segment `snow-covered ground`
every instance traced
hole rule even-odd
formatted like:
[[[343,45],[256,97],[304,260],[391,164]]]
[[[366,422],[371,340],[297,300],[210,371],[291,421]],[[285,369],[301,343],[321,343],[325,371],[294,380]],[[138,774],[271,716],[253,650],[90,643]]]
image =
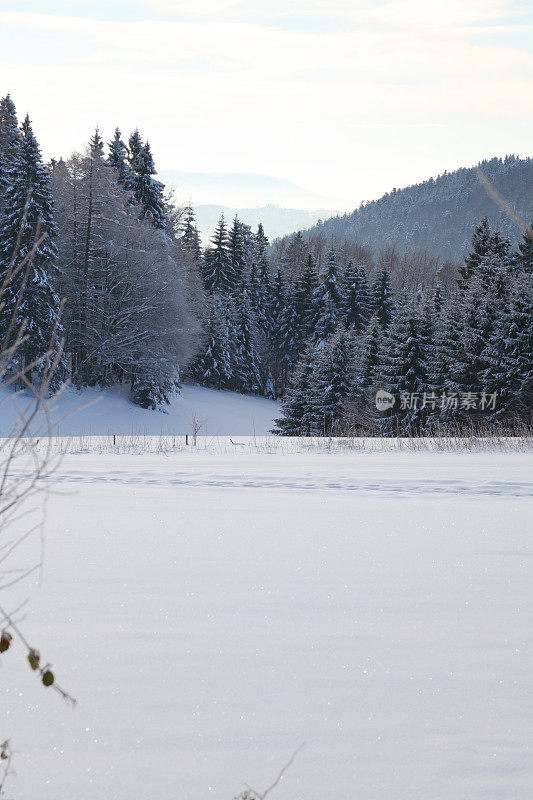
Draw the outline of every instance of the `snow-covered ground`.
[[[456,453],[323,451],[243,440],[243,447],[224,440],[168,452],[69,452],[58,467],[56,488],[47,504],[43,584],[34,588],[24,631],[54,665],[59,682],[79,699],[74,711],[37,683],[18,646],[2,658],[3,711],[0,735],[12,738],[17,776],[10,779],[8,795],[23,800],[229,800],[248,783],[262,791],[303,740],[307,744],[270,797],[291,800],[523,800],[533,794],[530,747],[532,650],[531,581],[532,455],[525,453]]]
[[[102,391],[95,389],[85,389],[78,391],[68,386],[53,405],[51,415],[55,435],[66,436],[79,434],[88,435],[152,435],[191,434],[194,426],[199,427],[199,434],[213,436],[228,435],[265,435],[273,426],[273,419],[280,415],[279,403],[260,397],[247,396],[232,392],[211,390],[202,387],[185,385],[163,413],[143,409],[133,404],[126,394],[116,389]],[[27,394],[15,396],[15,392],[0,386],[0,437],[9,435],[14,424],[31,399]],[[44,421],[40,427],[44,431]]]

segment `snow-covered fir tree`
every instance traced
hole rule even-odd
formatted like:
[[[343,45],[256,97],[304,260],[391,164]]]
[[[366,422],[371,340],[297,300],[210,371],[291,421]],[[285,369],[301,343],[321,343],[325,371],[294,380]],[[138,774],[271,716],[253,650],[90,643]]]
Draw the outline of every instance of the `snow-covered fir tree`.
[[[203,342],[201,348],[189,368],[189,375],[201,385],[221,390],[230,386],[232,377],[230,347],[228,337],[228,328],[226,316],[220,298],[215,295],[209,302]]]
[[[277,435],[293,436],[310,435],[308,418],[311,409],[309,403],[316,363],[316,354],[314,345],[310,343],[304,351],[296,366],[285,398],[282,404],[282,412],[283,416],[275,420],[276,427],[271,431]]]
[[[358,265],[353,263],[353,261],[349,261],[345,275],[345,282],[343,312],[343,320],[346,328],[350,329],[359,334],[365,329],[368,324],[372,311],[372,307],[366,271],[364,265]]]
[[[337,433],[343,405],[351,393],[353,382],[353,341],[352,334],[341,327],[325,343],[323,347],[318,353],[315,370],[313,374],[309,396],[309,409],[305,417],[305,421],[312,433],[320,435],[333,435]]]
[[[245,282],[246,269],[247,263],[244,227],[236,215],[228,234],[228,253],[233,282],[232,291],[237,292],[242,288]]]
[[[4,206],[0,215],[0,275],[3,281],[8,279],[2,298],[4,305],[0,312],[0,340],[7,338],[12,342],[23,327],[27,338],[20,346],[18,351],[26,366],[47,352],[50,346],[54,349],[58,347],[61,328],[58,324],[59,301],[55,289],[57,277],[57,227],[55,221],[50,176],[42,161],[40,150],[27,115],[21,127],[21,141],[14,154],[15,160],[11,166],[9,184],[4,194]],[[38,241],[33,259],[26,258]],[[17,273],[17,267],[26,263]]]
[[[12,171],[18,160],[21,144],[21,134],[19,129],[15,105],[9,94],[0,100],[0,212],[4,204],[3,197],[7,188],[11,185],[12,179]]]
[[[515,280],[507,302],[494,326],[493,333],[483,355],[486,366],[483,376],[483,388],[486,395],[496,395],[495,409],[489,409],[493,418],[503,418],[518,417],[531,420],[533,413],[533,285],[530,275],[524,275]]]
[[[355,365],[352,390],[355,397],[358,398],[365,396],[369,389],[375,386],[378,376],[378,371],[382,355],[382,341],[383,335],[380,323],[377,315],[373,315],[363,336],[359,338],[358,343],[355,349],[356,353]]]
[[[377,314],[379,320],[383,330],[386,330],[392,321],[394,313],[394,303],[389,270],[385,265],[378,274],[372,286],[372,311]]]
[[[138,129],[134,129],[136,130],[130,135],[129,140],[129,165],[133,170],[133,164],[135,160],[140,154],[142,150],[143,146],[142,138]]]
[[[444,303],[444,297],[442,287],[439,281],[436,286],[434,291],[432,300],[433,306],[434,311],[436,315],[440,315],[443,309]]]
[[[343,296],[339,283],[340,272],[337,262],[336,253],[333,249],[328,256],[327,269],[322,280],[313,295],[313,311],[316,321],[313,336],[315,343],[320,346],[336,329],[342,317]]]
[[[426,328],[420,309],[410,302],[400,308],[388,330],[384,343],[380,369],[380,377],[383,382],[382,388],[395,397],[395,405],[381,414],[378,419],[380,425],[386,434],[419,433],[429,410],[424,404],[424,393],[429,394],[431,387],[429,362],[431,347],[431,343],[427,338]]]
[[[234,380],[235,388],[244,393],[257,393],[260,388],[260,374],[256,344],[256,332],[250,308],[249,299],[245,290],[237,299],[236,320],[236,339],[235,343],[236,355],[234,371]]]
[[[149,143],[140,146],[136,136],[132,149],[132,141],[130,137],[130,162],[131,172],[128,187],[132,192],[133,200],[141,209],[140,215],[142,219],[148,219],[156,228],[165,229],[167,224],[163,195],[164,185],[153,177],[156,173],[155,166]]]
[[[233,271],[228,242],[228,235],[225,220],[222,215],[211,241],[211,246],[205,250],[204,255],[203,274],[204,286],[209,293],[231,293],[235,285],[235,275]]]
[[[197,227],[194,210],[190,202],[185,209],[180,231],[180,239],[181,245],[188,258],[199,267],[202,260],[202,250],[200,242],[200,235]]]
[[[518,246],[518,259],[517,257],[518,264],[521,270],[529,274],[533,274],[533,222],[526,230],[523,235],[523,237]]]
[[[116,170],[118,175],[119,181],[124,188],[128,189],[132,188],[132,171],[128,159],[129,155],[127,146],[123,141],[121,137],[121,132],[118,126],[115,130],[113,139],[109,142],[108,146],[109,150],[108,161]]]
[[[315,293],[318,287],[318,279],[316,263],[312,255],[309,254],[306,261],[304,270],[298,278],[295,285],[293,294],[296,326],[295,336],[299,348],[303,349],[307,341],[313,336],[317,323],[318,303],[315,303]]]

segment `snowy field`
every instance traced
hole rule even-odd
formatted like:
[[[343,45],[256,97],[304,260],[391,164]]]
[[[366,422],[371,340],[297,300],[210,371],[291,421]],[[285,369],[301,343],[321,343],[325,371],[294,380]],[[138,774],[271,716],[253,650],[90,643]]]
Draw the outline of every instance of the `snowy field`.
[[[243,447],[222,439],[165,453],[100,451],[87,446],[64,456],[46,507],[45,566],[40,586],[35,584],[24,630],[54,666],[59,682],[79,699],[73,711],[21,665],[21,647],[2,658],[3,710],[2,735],[12,738],[17,775],[10,780],[8,797],[29,800],[230,800],[249,784],[263,791],[303,740],[307,744],[270,798],[288,800],[522,800],[533,795],[530,743],[532,706],[531,581],[532,455],[525,453],[342,452],[242,440]]]

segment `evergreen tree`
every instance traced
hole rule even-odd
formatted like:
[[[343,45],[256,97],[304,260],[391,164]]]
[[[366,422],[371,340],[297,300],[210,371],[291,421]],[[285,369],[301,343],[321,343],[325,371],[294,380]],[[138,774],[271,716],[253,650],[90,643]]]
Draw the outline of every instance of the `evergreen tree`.
[[[276,397],[282,396],[286,385],[288,368],[285,356],[286,347],[285,336],[287,332],[285,323],[287,298],[283,270],[278,266],[272,288],[272,296],[270,310],[269,355],[269,370],[272,375],[274,384],[274,393]],[[292,323],[292,318],[288,318],[289,334]]]
[[[371,303],[366,272],[364,266],[355,265],[350,260],[346,271],[343,310],[343,319],[346,328],[354,331],[359,334],[365,329],[368,324],[371,314]]]
[[[292,436],[310,435],[306,421],[309,410],[309,400],[315,368],[315,350],[313,345],[309,344],[302,355],[296,367],[285,399],[282,405],[282,417],[274,421],[276,426],[271,432],[279,435]]]
[[[136,159],[140,154],[143,148],[143,142],[138,129],[134,129],[136,130],[130,135],[129,142],[129,164],[132,169]]]
[[[199,232],[197,226],[193,207],[190,203],[185,209],[180,239],[183,249],[193,263],[200,264],[202,259],[202,252]]]
[[[228,235],[228,250],[230,266],[230,270],[233,277],[232,291],[239,292],[245,282],[245,274],[247,262],[246,255],[246,248],[244,227],[236,215],[233,224]]]
[[[205,337],[204,344],[195,358],[189,370],[191,377],[203,386],[214,388],[219,390],[229,386],[232,378],[227,322],[219,300],[216,298],[209,304],[207,322],[205,329]]]
[[[6,191],[12,180],[12,171],[19,158],[21,145],[21,134],[19,130],[15,106],[9,94],[0,100],[0,212],[4,204],[3,198]]]
[[[387,268],[383,267],[379,273],[372,287],[372,306],[373,312],[377,314],[379,320],[383,330],[387,329],[392,320],[394,312],[394,305],[389,272]]]
[[[166,371],[161,375],[157,375],[152,368],[145,370],[141,368],[137,372],[135,379],[132,385],[132,390],[131,397],[133,402],[143,408],[155,411],[170,403],[171,397],[179,389],[179,382],[177,370],[174,377],[170,376]]]
[[[134,134],[130,139],[130,159],[131,173],[129,187],[132,192],[134,203],[141,207],[140,218],[149,220],[156,228],[162,229],[166,228],[167,222],[165,212],[163,196],[164,185],[153,177],[156,173],[154,162],[149,143],[141,146],[138,151],[139,143]]]
[[[310,253],[307,258],[304,270],[296,281],[294,293],[294,305],[296,320],[296,336],[299,348],[303,348],[305,344],[314,333],[317,324],[316,313],[318,309],[318,305],[315,307],[314,295],[318,287],[318,278],[315,260]]]
[[[221,216],[213,237],[211,241],[212,246],[206,249],[204,256],[203,275],[204,284],[206,289],[209,293],[230,293],[235,285],[235,277],[229,252],[228,245],[228,237],[225,220],[223,216]]]
[[[476,228],[472,240],[472,250],[465,258],[465,264],[459,270],[461,276],[458,282],[460,290],[464,293],[474,279],[480,280],[484,289],[488,290],[496,282],[505,280],[507,276],[515,270],[517,265],[517,255],[512,250],[509,239],[502,237],[498,231],[491,232],[487,219],[485,216],[481,223]]]
[[[440,315],[443,309],[444,303],[444,299],[442,289],[440,282],[436,286],[432,299],[433,305],[434,310],[436,315]]]
[[[49,174],[43,164],[39,147],[29,120],[26,116],[21,129],[21,144],[10,172],[10,183],[4,195],[4,207],[0,216],[0,280],[4,281],[9,274],[13,275],[6,287],[3,297],[4,306],[0,312],[0,339],[5,340],[11,325],[10,342],[25,321],[25,333],[29,338],[20,345],[19,352],[27,365],[47,351],[50,345],[58,347],[57,336],[61,329],[56,330],[56,342],[50,340],[58,322],[59,302],[54,289],[57,250],[55,238],[57,233]],[[37,246],[32,263],[15,274],[17,268],[31,251],[38,233],[47,237]],[[20,233],[20,245],[15,256],[15,248]]]
[[[234,375],[236,387],[240,392],[250,393],[259,391],[260,381],[255,340],[255,332],[249,306],[249,300],[245,290],[238,299],[237,316],[237,339],[236,343],[237,357],[237,367]]]
[[[379,422],[384,432],[389,435],[408,432],[420,434],[429,409],[424,404],[424,393],[429,394],[431,389],[429,358],[431,343],[427,340],[425,326],[419,309],[410,304],[400,309],[388,331],[383,350],[381,376],[384,382],[384,389],[395,397],[395,405],[379,417]]]
[[[470,253],[464,258],[465,264],[458,269],[461,277],[458,281],[459,289],[465,289],[468,282],[477,269],[482,257],[487,256],[490,250],[491,234],[487,216],[484,216],[480,223],[475,229],[472,239],[472,248]]]
[[[277,350],[279,360],[278,365],[279,384],[278,393],[282,395],[289,382],[290,376],[298,360],[300,352],[300,344],[298,336],[298,320],[295,307],[293,295],[288,291],[286,296],[279,323],[279,328],[277,332],[278,345]]]
[[[340,420],[342,408],[344,403],[352,391],[352,341],[351,334],[341,328],[329,338],[319,353],[309,392],[309,409],[303,419],[305,425],[314,433],[321,435],[330,435],[336,432]]]
[[[496,394],[496,406],[492,413],[493,417],[508,417],[515,415],[532,419],[533,413],[533,291],[531,281],[519,280],[514,285],[507,307],[501,313],[495,326],[493,335],[484,353],[484,359],[487,365],[483,377],[483,387],[486,395]]]
[[[119,181],[124,188],[129,189],[132,184],[132,177],[131,168],[128,161],[128,148],[122,140],[120,129],[116,127],[113,140],[108,144],[109,152],[108,161],[117,171]]]
[[[452,387],[452,382],[458,365],[464,352],[463,338],[462,334],[463,322],[461,310],[456,304],[452,303],[444,308],[437,322],[435,337],[436,341],[435,356],[431,365],[431,389],[440,399],[448,390],[452,393],[458,391],[458,387]]]
[[[334,250],[329,252],[327,270],[322,281],[314,292],[313,299],[313,306],[316,322],[315,329],[313,334],[314,340],[319,346],[334,332],[340,321],[343,301],[338,279],[338,268],[336,260],[336,254]]]
[[[256,256],[256,260],[259,270],[260,275],[264,273],[269,274],[269,266],[267,252],[269,244],[269,240],[264,231],[263,223],[259,223],[257,233],[255,234]]]
[[[93,158],[103,159],[104,151],[104,143],[102,138],[99,132],[99,128],[97,126],[94,133],[90,139],[89,142],[90,151]]]
[[[362,339],[361,338],[356,360],[353,390],[355,397],[362,397],[367,393],[370,388],[375,386],[377,375],[381,361],[382,349],[382,330],[377,316],[373,315]]]
[[[283,265],[284,273],[290,283],[296,280],[303,270],[308,250],[301,231],[298,231],[292,238],[289,243],[283,257]]]
[[[518,244],[518,264],[521,270],[526,273],[531,274],[533,273],[533,223],[525,230],[522,241]]]

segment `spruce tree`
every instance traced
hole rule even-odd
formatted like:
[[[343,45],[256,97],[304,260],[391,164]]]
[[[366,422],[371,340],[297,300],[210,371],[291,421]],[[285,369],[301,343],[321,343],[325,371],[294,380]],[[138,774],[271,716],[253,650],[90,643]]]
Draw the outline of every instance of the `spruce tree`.
[[[304,416],[304,422],[312,432],[321,435],[332,435],[338,430],[343,405],[351,393],[352,389],[352,368],[353,346],[351,333],[341,328],[328,339],[323,348],[319,352],[309,394],[309,409]]]
[[[3,280],[22,263],[34,245],[38,233],[47,237],[38,245],[30,268],[23,268],[8,282],[3,297],[4,306],[0,312],[0,339],[4,340],[12,323],[10,338],[11,342],[25,320],[25,333],[29,338],[18,348],[26,366],[47,351],[51,343],[53,348],[58,346],[57,336],[60,332],[60,327],[56,332],[56,341],[50,341],[58,321],[59,301],[55,291],[57,250],[56,243],[57,228],[54,218],[54,208],[49,174],[43,164],[39,147],[29,120],[26,116],[21,128],[21,142],[10,175],[10,183],[4,195],[4,207],[0,216],[0,279]],[[20,245],[15,258],[14,254],[17,238],[21,232]]]
[[[303,270],[305,262],[307,256],[308,248],[304,240],[302,232],[298,231],[292,238],[289,243],[283,257],[283,266],[284,272],[289,282],[294,282]]]
[[[522,241],[518,244],[518,265],[522,271],[528,274],[533,274],[533,222],[524,232]]]
[[[286,314],[285,310],[287,299],[283,270],[279,265],[273,282],[270,309],[270,325],[269,340],[270,370],[274,383],[274,392],[276,397],[282,396],[286,383],[287,369],[284,357],[285,349],[285,326],[284,322]]]
[[[228,247],[228,237],[225,220],[222,215],[211,241],[211,247],[206,249],[204,256],[203,274],[204,286],[209,293],[230,293],[233,289],[235,285],[235,279]]]
[[[440,282],[436,285],[432,300],[434,310],[436,315],[440,315],[443,309],[444,305],[444,298],[441,284]]]
[[[18,160],[21,146],[21,134],[19,129],[15,106],[9,94],[0,100],[0,211],[2,210],[4,203],[3,197],[12,180],[12,171]]]
[[[232,378],[227,323],[219,300],[215,299],[209,305],[203,345],[189,369],[189,373],[193,379],[203,386],[220,390],[229,386]]]
[[[183,249],[193,263],[200,265],[202,258],[202,252],[199,232],[197,226],[193,207],[190,203],[185,209],[183,222],[180,234],[180,241]]]
[[[139,142],[134,138],[133,145],[130,137],[130,144],[131,156],[130,160],[131,172],[130,181],[128,187],[132,192],[134,203],[141,207],[140,218],[149,220],[156,228],[165,229],[167,224],[163,196],[164,185],[153,177],[156,173],[154,162],[149,143],[141,146],[138,151]]]
[[[427,339],[426,329],[419,309],[411,303],[400,308],[393,322],[388,330],[383,349],[381,376],[384,383],[383,388],[396,398],[394,406],[381,414],[379,424],[387,435],[407,433],[421,433],[428,409],[424,402],[424,392],[427,398],[431,391],[429,357],[431,344]]]
[[[296,317],[297,333],[297,337],[300,348],[304,348],[305,344],[314,333],[317,321],[316,316],[316,312],[319,305],[315,306],[314,295],[318,287],[318,278],[316,264],[313,257],[310,253],[307,258],[304,270],[296,281],[294,292],[294,305]]]
[[[458,269],[461,277],[458,281],[458,285],[461,290],[465,289],[468,282],[476,270],[482,257],[488,254],[490,246],[491,233],[487,216],[484,216],[479,225],[476,226],[472,239],[471,246],[471,251],[464,259],[464,264]]]
[[[276,426],[271,432],[279,435],[292,436],[310,435],[306,420],[310,409],[309,401],[312,385],[316,356],[314,346],[309,343],[297,364],[285,399],[282,405],[282,417],[274,421]]]
[[[339,270],[337,263],[335,250],[331,250],[328,256],[327,270],[322,281],[313,294],[313,311],[315,315],[316,322],[313,334],[314,341],[320,346],[335,330],[341,319],[343,298],[339,284]]]
[[[246,249],[244,227],[236,215],[232,226],[228,234],[228,251],[230,266],[233,282],[231,290],[238,293],[245,283],[245,274],[247,261],[246,256]]]
[[[290,286],[286,294],[284,304],[279,322],[279,328],[277,332],[278,347],[280,386],[279,388],[281,395],[288,384],[290,376],[298,360],[300,352],[300,343],[298,335],[298,319],[295,307],[294,298]]]
[[[487,217],[484,217],[481,223],[476,228],[472,240],[472,250],[465,258],[464,266],[460,267],[459,272],[461,277],[458,281],[458,286],[462,292],[466,292],[473,280],[479,280],[486,291],[496,282],[503,280],[517,268],[517,255],[512,250],[509,239],[502,237],[498,231],[491,232]]]
[[[346,328],[354,331],[359,334],[365,329],[368,324],[371,314],[371,302],[366,271],[363,265],[354,265],[352,261],[349,261],[346,271],[343,310],[343,320]]]
[[[143,142],[138,129],[134,129],[136,130],[130,135],[129,140],[129,164],[132,169],[136,158],[140,155],[143,147]]]
[[[383,330],[387,329],[392,320],[394,312],[394,304],[389,272],[387,267],[383,267],[380,271],[372,287],[372,309],[377,315]]]
[[[132,185],[132,175],[131,168],[128,161],[128,149],[121,137],[121,133],[118,127],[116,127],[113,140],[108,144],[109,150],[108,162],[116,169],[119,181],[124,188],[130,189]]]
[[[234,376],[236,388],[243,393],[253,393],[259,391],[260,381],[255,340],[256,335],[250,310],[249,299],[245,290],[238,299],[237,311],[236,344],[237,355],[235,372]]]
[[[382,349],[382,340],[383,336],[381,326],[377,316],[373,315],[362,338],[360,338],[355,361],[355,368],[353,388],[353,392],[356,398],[364,397],[367,394],[369,389],[375,386],[377,375],[381,361]]]
[[[483,389],[486,395],[496,394],[496,404],[490,416],[508,418],[512,416],[519,418],[527,418],[529,422],[533,416],[533,287],[532,282],[521,278],[515,282],[507,306],[500,315],[495,325],[493,334],[484,353],[484,359],[487,365],[483,377]]]

